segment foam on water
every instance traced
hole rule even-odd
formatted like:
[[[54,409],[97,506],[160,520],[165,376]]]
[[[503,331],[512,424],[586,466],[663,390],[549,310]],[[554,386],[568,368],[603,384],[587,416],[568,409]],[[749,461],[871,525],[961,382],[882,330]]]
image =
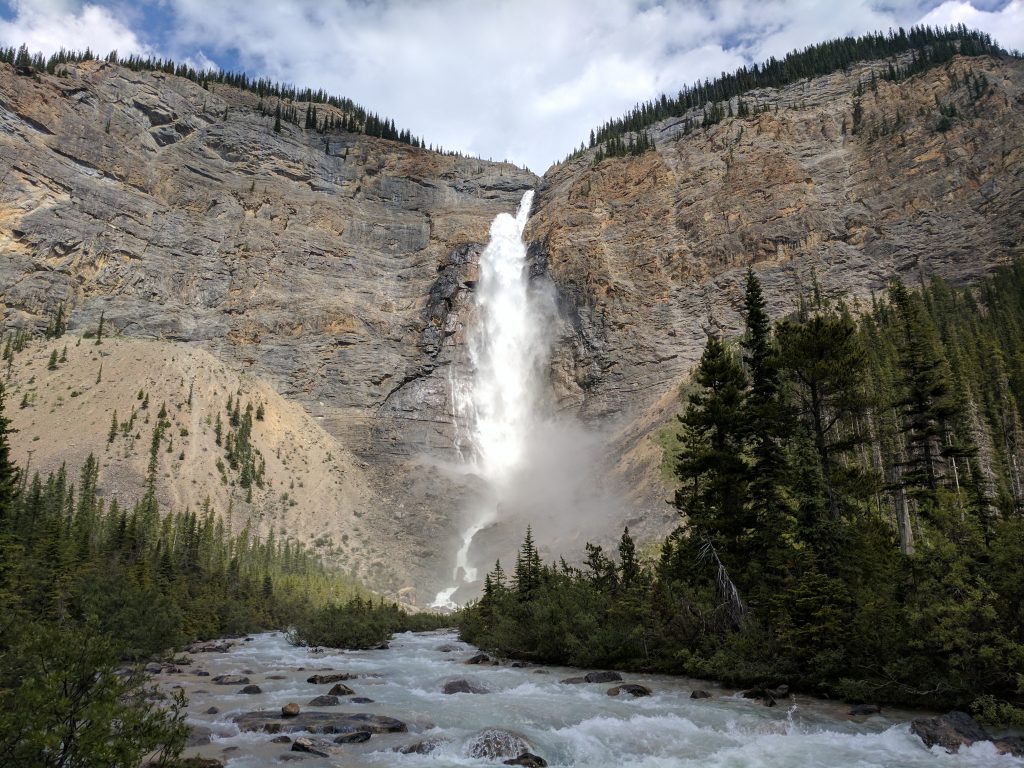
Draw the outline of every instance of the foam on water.
[[[767,708],[754,701],[730,696],[704,682],[654,675],[631,675],[626,679],[648,685],[655,693],[647,699],[605,695],[611,684],[573,685],[557,682],[580,671],[546,667],[547,674],[536,674],[533,668],[466,666],[463,662],[478,651],[445,632],[396,636],[389,651],[315,653],[288,645],[282,634],[259,635],[226,654],[197,654],[194,663],[215,675],[246,670],[265,693],[253,696],[240,695],[236,687],[211,685],[210,679],[182,674],[166,676],[166,685],[183,684],[192,701],[188,722],[213,728],[215,739],[202,754],[229,758],[229,768],[273,765],[289,746],[272,744],[267,733],[239,733],[232,718],[241,712],[258,709],[275,710],[292,700],[301,705],[330,686],[305,683],[308,676],[327,669],[364,675],[348,682],[358,695],[373,698],[374,704],[354,705],[345,701],[331,712],[368,712],[395,717],[409,724],[409,734],[377,734],[364,744],[345,745],[338,757],[304,759],[307,768],[388,766],[394,768],[493,765],[497,763],[468,758],[465,751],[474,734],[490,726],[521,732],[553,768],[663,768],[924,768],[928,766],[974,768],[1024,768],[1024,760],[998,755],[991,744],[977,744],[953,756],[935,748],[929,752],[909,730],[905,717],[848,718],[840,705],[799,697],[788,707]],[[444,679],[466,676],[486,686],[490,693],[445,695],[440,691]],[[400,754],[393,750],[435,735],[450,741],[428,755]],[[714,698],[696,701],[688,698],[694,687],[712,689]],[[203,714],[212,703],[222,710],[218,715]],[[445,654],[438,647],[452,644],[460,650]],[[286,680],[266,680],[272,674],[286,674]]]

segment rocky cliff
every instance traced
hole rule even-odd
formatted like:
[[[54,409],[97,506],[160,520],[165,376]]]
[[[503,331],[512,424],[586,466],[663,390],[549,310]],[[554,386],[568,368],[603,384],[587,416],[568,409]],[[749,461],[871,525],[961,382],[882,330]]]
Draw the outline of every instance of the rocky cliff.
[[[92,61],[68,67],[67,75],[22,77],[0,64],[0,286],[7,327],[43,328],[64,301],[74,336],[96,327],[102,314],[109,334],[199,349],[240,377],[209,382],[215,393],[245,380],[251,392],[274,392],[301,405],[323,449],[347,462],[356,491],[320,495],[272,523],[312,538],[322,517],[344,525],[358,504],[367,557],[360,575],[393,590],[417,586],[410,599],[430,598],[444,577],[459,497],[468,491],[440,471],[453,443],[447,375],[461,356],[478,258],[494,215],[515,209],[525,189],[539,189],[528,230],[535,278],[554,283],[562,316],[552,360],[553,395],[561,411],[579,415],[603,435],[607,462],[629,495],[622,517],[652,533],[671,521],[657,467],[661,454],[649,436],[676,407],[676,393],[709,334],[739,329],[739,286],[748,265],[758,270],[775,316],[788,312],[813,285],[828,295],[864,298],[895,276],[914,282],[934,274],[967,281],[1019,252],[1024,231],[1024,62],[974,57],[863,93],[854,122],[854,94],[870,66],[748,96],[769,110],[686,133],[680,119],[653,128],[656,151],[594,163],[593,150],[549,170],[543,180],[510,165],[454,157],[355,134],[321,134],[286,123],[273,131],[273,106],[250,92]],[[240,516],[259,509],[229,485],[226,494]],[[988,78],[983,93],[964,85],[967,71]],[[167,500],[181,503],[182,482],[167,482]],[[114,463],[100,482],[116,487]],[[39,446],[15,441],[21,456]],[[94,397],[94,409],[117,407]]]
[[[460,335],[473,262],[497,212],[514,210],[522,195],[540,180],[515,166],[449,156],[356,134],[323,135],[285,123],[280,133],[273,131],[273,102],[261,105],[257,95],[230,87],[198,84],[158,72],[135,72],[101,61],[69,66],[66,76],[17,76],[8,65],[0,65],[0,281],[7,327],[44,327],[62,301],[68,309],[72,333],[95,328],[102,312],[108,334],[170,341],[203,348],[239,372],[269,383],[281,396],[299,401],[344,450],[358,457],[375,501],[366,512],[368,526],[386,532],[392,544],[374,579],[379,586],[406,587],[427,560],[449,554],[430,544],[447,531],[451,505],[449,488],[419,457],[443,455],[451,445],[446,369]],[[305,509],[292,514],[333,517],[333,511]]]
[[[554,377],[560,398],[590,422],[613,430],[611,457],[632,489],[636,518],[663,510],[665,494],[658,482],[660,451],[647,437],[678,405],[676,391],[701,353],[708,334],[736,334],[741,328],[742,283],[748,266],[759,274],[773,317],[789,314],[814,290],[852,302],[883,291],[893,277],[914,284],[938,274],[957,283],[970,280],[1021,253],[1024,236],[1024,67],[1020,59],[957,58],[951,63],[897,83],[882,80],[884,63],[877,62],[783,88],[748,92],[744,101],[768,110],[685,132],[685,117],[701,124],[700,112],[656,124],[650,132],[656,151],[595,162],[596,149],[547,171],[526,233],[560,291],[566,322]],[[736,99],[725,112],[740,111]]]

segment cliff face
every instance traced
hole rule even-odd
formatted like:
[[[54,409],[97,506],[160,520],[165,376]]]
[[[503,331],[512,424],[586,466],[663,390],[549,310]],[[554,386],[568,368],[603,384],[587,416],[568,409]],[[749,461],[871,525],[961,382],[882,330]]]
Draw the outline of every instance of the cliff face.
[[[71,331],[95,328],[102,311],[108,333],[201,346],[244,374],[265,380],[284,397],[298,400],[340,444],[360,458],[373,494],[367,524],[388,532],[394,545],[385,569],[398,575],[376,583],[404,587],[426,559],[448,555],[427,543],[445,531],[452,504],[446,484],[417,460],[421,454],[444,454],[451,445],[446,370],[461,333],[473,263],[496,213],[515,210],[523,193],[540,180],[513,166],[440,155],[401,144],[353,134],[322,135],[285,123],[280,133],[273,132],[273,100],[264,105],[270,117],[261,116],[257,95],[212,83],[209,89],[173,76],[89,62],[70,67],[67,76],[22,77],[0,64],[0,284],[7,326],[44,326],[62,300],[69,309]]]
[[[562,402],[575,404],[584,419],[621,428],[612,451],[613,460],[625,459],[619,471],[630,477],[636,504],[650,512],[663,507],[664,494],[657,483],[659,452],[643,438],[679,404],[674,393],[702,352],[708,334],[736,334],[741,328],[742,285],[746,269],[752,266],[762,282],[773,317],[795,311],[802,293],[809,297],[816,283],[825,296],[864,300],[896,277],[913,284],[937,274],[957,282],[968,281],[1021,252],[1024,226],[1024,61],[958,58],[950,64],[897,84],[881,80],[871,89],[871,65],[786,87],[753,92],[744,97],[747,104],[769,105],[769,111],[684,133],[681,119],[662,122],[649,132],[657,148],[640,156],[606,159],[594,166],[594,150],[547,171],[527,233],[561,291],[567,319],[564,343],[554,376]],[[862,114],[854,134],[857,83],[863,83]],[[966,83],[984,74],[988,84],[980,95]],[[957,114],[942,131],[940,109]]]
[[[867,67],[748,96],[770,110],[685,134],[678,119],[654,126],[655,152],[593,164],[592,152],[549,170],[543,180],[513,166],[447,156],[353,134],[323,135],[285,123],[278,134],[252,93],[94,62],[70,67],[67,76],[20,77],[0,64],[0,285],[7,327],[44,327],[61,301],[69,308],[72,333],[95,328],[102,312],[108,333],[198,347],[246,378],[300,404],[320,430],[326,456],[343,456],[360,489],[337,501],[321,493],[315,506],[289,509],[289,530],[321,531],[294,518],[347,520],[358,511],[365,537],[374,536],[371,579],[376,587],[419,587],[412,599],[431,598],[453,556],[449,542],[463,488],[439,471],[453,444],[448,384],[450,366],[461,359],[478,257],[495,214],[514,211],[525,189],[539,189],[528,231],[536,279],[553,281],[562,314],[551,366],[556,404],[603,430],[607,462],[629,494],[622,517],[652,533],[671,521],[657,467],[661,453],[648,436],[676,406],[677,388],[702,350],[707,334],[738,331],[741,278],[749,265],[760,275],[774,316],[791,311],[815,282],[826,295],[865,298],[896,275],[911,283],[934,274],[965,281],[1012,257],[1024,237],[1024,62],[966,58],[898,84],[881,81],[860,98],[861,114],[854,134],[854,91],[871,77]],[[234,494],[236,514],[259,517],[259,506]],[[967,71],[988,78],[983,94],[963,84]],[[940,130],[938,104],[957,107],[948,129]],[[339,514],[332,503],[365,506]]]

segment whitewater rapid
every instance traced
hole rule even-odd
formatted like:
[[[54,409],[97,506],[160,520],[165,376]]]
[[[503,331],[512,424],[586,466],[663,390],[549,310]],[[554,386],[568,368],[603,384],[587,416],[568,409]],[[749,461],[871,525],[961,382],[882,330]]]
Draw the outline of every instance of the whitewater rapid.
[[[306,757],[300,764],[309,768],[344,765],[353,768],[430,768],[495,766],[502,761],[469,758],[466,752],[474,734],[487,727],[509,729],[524,735],[552,768],[913,768],[956,766],[964,768],[1024,768],[1024,760],[998,755],[990,743],[976,744],[955,755],[924,747],[905,722],[915,713],[889,711],[866,718],[848,717],[845,705],[797,696],[772,708],[703,682],[658,675],[627,675],[625,680],[645,684],[654,692],[648,698],[612,697],[605,693],[611,684],[568,685],[558,681],[581,671],[554,667],[471,666],[464,663],[478,650],[457,640],[455,633],[396,634],[389,650],[316,653],[289,645],[282,633],[257,635],[226,653],[194,654],[193,664],[160,678],[164,689],[180,684],[190,699],[188,723],[212,729],[213,741],[197,750],[201,755],[226,759],[228,768],[254,768],[277,764],[292,746],[272,742],[272,733],[239,733],[232,717],[242,712],[262,709],[274,711],[294,700],[305,710],[372,713],[398,718],[408,725],[408,733],[375,734],[366,743],[341,745],[331,758]],[[307,676],[329,669],[359,676],[346,682],[358,696],[372,698],[372,703],[354,704],[346,697],[338,707],[307,707],[307,702],[331,686],[306,683]],[[240,694],[238,686],[212,686],[211,678],[194,675],[200,667],[213,675],[244,673],[264,691],[257,695]],[[442,682],[458,675],[488,688],[486,694],[442,694]],[[401,754],[395,750],[435,736],[445,742],[428,754]],[[694,701],[688,697],[695,686],[710,691],[712,698]],[[212,705],[220,712],[207,714]]]

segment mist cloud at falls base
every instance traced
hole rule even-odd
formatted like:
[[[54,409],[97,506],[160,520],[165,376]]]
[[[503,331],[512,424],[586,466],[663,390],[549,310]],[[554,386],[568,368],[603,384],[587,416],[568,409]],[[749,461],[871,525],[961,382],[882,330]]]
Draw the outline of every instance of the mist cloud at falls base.
[[[479,595],[483,575],[501,557],[510,567],[528,524],[533,527],[535,539],[551,552],[575,551],[597,530],[605,528],[615,510],[610,491],[602,481],[599,437],[572,418],[555,412],[550,383],[551,349],[562,326],[553,285],[545,273],[532,276],[523,234],[533,198],[533,191],[525,193],[516,216],[500,213],[492,223],[489,243],[480,258],[479,276],[474,295],[474,314],[467,334],[466,359],[452,368],[450,383],[453,412],[458,434],[456,447],[464,462],[458,473],[476,476],[475,489],[460,512],[450,586],[438,594],[434,606],[450,607]]]

